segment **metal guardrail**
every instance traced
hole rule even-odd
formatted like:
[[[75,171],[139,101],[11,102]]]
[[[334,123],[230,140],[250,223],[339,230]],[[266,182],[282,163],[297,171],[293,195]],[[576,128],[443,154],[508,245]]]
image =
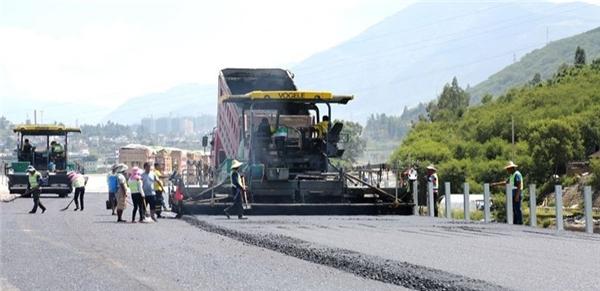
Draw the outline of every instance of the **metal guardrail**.
[[[593,233],[594,224],[593,223],[592,196],[592,190],[591,186],[585,186],[583,191],[584,201],[585,233]],[[555,185],[555,191],[556,199],[555,212],[557,231],[564,231],[563,210],[563,190],[561,185]],[[529,225],[532,227],[537,227],[536,185],[532,184],[529,187],[529,200],[530,218]],[[484,223],[491,223],[491,207],[490,184],[486,183],[483,186],[484,191],[483,195],[484,201],[483,200]],[[513,205],[512,192],[513,188],[510,184],[506,184],[505,191],[505,201],[507,224],[513,224]],[[463,199],[464,221],[470,221],[470,188],[468,183],[463,183]],[[445,182],[444,184],[446,219],[452,219],[451,186],[450,182]],[[428,216],[434,217],[434,209],[435,205],[433,187],[431,181],[427,186],[427,200]],[[418,196],[418,182],[414,180],[413,187],[414,215],[419,215]]]

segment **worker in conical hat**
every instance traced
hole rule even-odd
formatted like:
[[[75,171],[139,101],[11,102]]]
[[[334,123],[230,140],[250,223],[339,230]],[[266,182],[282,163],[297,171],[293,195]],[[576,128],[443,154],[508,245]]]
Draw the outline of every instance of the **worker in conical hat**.
[[[438,215],[438,204],[441,199],[440,195],[439,194],[439,181],[437,173],[437,170],[433,164],[430,164],[430,165],[426,167],[427,171],[427,179],[428,183],[432,183],[434,200],[433,202],[434,204],[434,216],[437,217]]]
[[[523,220],[521,207],[523,186],[524,185],[523,178],[522,174],[517,169],[519,166],[510,160],[504,168],[509,175],[508,180],[494,183],[490,184],[494,186],[504,185],[508,185],[512,188],[513,210],[513,224],[523,224]]]
[[[239,168],[244,164],[236,160],[233,160],[231,166],[231,187],[232,195],[234,196],[232,205],[224,210],[224,212],[228,219],[230,218],[230,211],[236,211],[233,213],[238,215],[238,219],[244,219],[243,214],[243,210],[242,199],[243,191],[247,191],[246,190],[242,182],[241,176],[239,172]]]
[[[118,187],[117,194],[117,222],[126,222],[122,218],[122,214],[126,207],[126,201],[127,197],[131,195],[131,193],[127,182],[126,173],[128,169],[127,165],[121,163],[114,169],[117,174]]]

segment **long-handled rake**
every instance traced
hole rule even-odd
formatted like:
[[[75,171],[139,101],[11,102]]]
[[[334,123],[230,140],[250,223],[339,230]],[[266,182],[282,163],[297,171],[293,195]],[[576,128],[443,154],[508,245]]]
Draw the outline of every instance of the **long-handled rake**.
[[[66,207],[60,210],[61,211],[65,211],[69,208],[71,204],[75,199],[75,198],[74,196],[72,200],[71,198],[71,200],[67,205]]]

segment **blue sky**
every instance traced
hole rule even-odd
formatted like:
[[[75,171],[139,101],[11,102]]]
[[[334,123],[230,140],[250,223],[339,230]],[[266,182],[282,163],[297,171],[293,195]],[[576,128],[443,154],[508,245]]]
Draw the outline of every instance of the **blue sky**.
[[[215,83],[219,68],[228,67],[288,67],[319,51],[329,48],[357,34],[386,17],[409,5],[413,1],[387,0],[348,0],[340,1],[308,0],[298,1],[264,0],[245,1],[241,0],[209,1],[177,0],[68,0],[43,1],[22,0],[0,0],[0,37],[3,43],[0,47],[0,103],[12,100],[53,100],[61,102],[87,103],[115,107],[127,98],[164,90],[183,83]],[[600,0],[586,2],[600,4]]]

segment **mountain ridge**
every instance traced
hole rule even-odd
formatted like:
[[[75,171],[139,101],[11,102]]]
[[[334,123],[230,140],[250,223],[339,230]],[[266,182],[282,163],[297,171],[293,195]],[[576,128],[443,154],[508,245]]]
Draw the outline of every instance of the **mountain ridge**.
[[[297,83],[300,88],[317,89],[325,88],[336,92],[357,95],[356,101],[347,107],[363,122],[372,113],[400,114],[404,106],[414,107],[420,102],[427,102],[435,98],[445,83],[457,76],[461,84],[477,84],[512,62],[515,53],[526,53],[545,44],[546,27],[551,27],[553,38],[561,38],[585,31],[600,25],[600,7],[583,3],[554,4],[549,2],[520,4],[519,3],[416,3],[374,25],[355,37],[333,48],[313,55],[292,69],[296,76]],[[579,21],[571,23],[574,18]]]
[[[589,63],[592,59],[600,58],[600,27],[596,28],[577,35],[551,42],[542,48],[533,51],[525,55],[517,62],[508,66],[494,74],[484,81],[469,89],[467,91],[471,96],[472,103],[478,103],[484,94],[489,94],[497,96],[505,93],[509,88],[525,85],[533,78],[536,73],[540,74],[542,80],[551,78],[562,64],[573,64],[576,47],[581,47],[586,53],[587,58]]]

